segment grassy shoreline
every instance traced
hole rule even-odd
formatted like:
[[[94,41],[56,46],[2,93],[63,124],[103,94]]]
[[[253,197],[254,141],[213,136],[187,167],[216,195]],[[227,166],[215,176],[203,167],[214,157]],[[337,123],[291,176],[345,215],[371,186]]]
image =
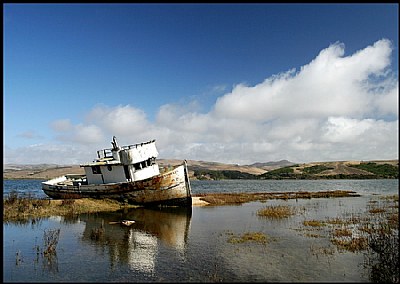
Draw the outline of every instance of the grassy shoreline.
[[[3,221],[22,220],[31,218],[55,216],[71,215],[85,213],[92,213],[104,211],[116,211],[125,208],[134,208],[140,206],[121,203],[115,200],[107,199],[93,199],[89,198],[56,200],[50,199],[39,199],[28,196],[20,196],[16,193],[11,193],[8,197],[3,199]],[[281,199],[285,200],[289,199],[308,198],[323,198],[346,197],[356,197],[360,195],[352,191],[346,191],[339,190],[335,191],[305,192],[287,192],[265,193],[219,193],[197,194],[192,197],[192,206],[215,206],[240,204],[253,201],[264,201],[270,199]]]
[[[53,199],[36,199],[28,197],[22,197],[11,195],[11,196],[3,200],[3,221],[11,221],[26,220],[31,218],[72,215],[86,213],[93,213],[105,211],[116,211],[125,208],[134,208],[138,206],[122,204],[117,201],[108,199],[99,200],[87,198],[77,199],[51,200]]]

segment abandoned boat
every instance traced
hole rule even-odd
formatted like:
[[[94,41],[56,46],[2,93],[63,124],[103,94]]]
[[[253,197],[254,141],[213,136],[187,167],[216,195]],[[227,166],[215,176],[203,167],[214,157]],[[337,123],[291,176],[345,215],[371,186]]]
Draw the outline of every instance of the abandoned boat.
[[[108,198],[117,200],[131,204],[144,205],[162,205],[190,207],[192,204],[191,189],[186,160],[181,164],[171,168],[160,168],[156,161],[158,154],[155,144],[155,140],[143,143],[120,147],[117,143],[115,135],[111,143],[113,147],[109,149],[97,150],[97,158],[93,162],[79,165],[85,169],[85,175],[70,174],[55,178],[42,183],[42,189],[50,198],[59,199],[94,198],[101,199]]]

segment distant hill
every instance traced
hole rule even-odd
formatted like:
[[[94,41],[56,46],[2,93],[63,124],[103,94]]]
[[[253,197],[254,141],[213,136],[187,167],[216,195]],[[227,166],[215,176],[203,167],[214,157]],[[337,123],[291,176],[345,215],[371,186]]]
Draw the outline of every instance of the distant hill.
[[[223,163],[203,161],[187,160],[188,167],[189,171],[201,170],[205,170],[222,171],[222,170],[237,171],[257,175],[261,174],[266,172],[267,170],[263,169],[263,168],[250,165],[225,164]],[[182,163],[182,160],[170,160],[160,159],[158,161],[161,166],[165,166],[169,164],[176,165]]]
[[[296,164],[287,160],[281,160],[279,161],[278,161],[262,163],[259,162],[251,164],[250,166],[264,169],[268,171],[279,168],[289,166]]]
[[[189,173],[191,179],[311,179],[352,178],[366,179],[369,178],[398,178],[398,160],[353,161],[317,162],[298,164],[285,160],[275,162],[255,163],[248,165],[227,164],[215,162],[187,160]],[[78,165],[57,165],[51,164],[27,165],[5,164],[3,171],[3,179],[47,179],[52,178],[66,174],[84,174],[84,170]],[[158,159],[159,166],[172,166],[182,163],[182,160],[172,159]]]
[[[399,173],[398,160],[378,160],[376,161],[346,161],[324,162],[316,162],[304,164],[298,164],[280,168],[262,174],[257,178],[264,179],[368,179],[391,178],[398,179]]]
[[[84,174],[84,170],[78,165],[61,165],[47,164],[29,165],[25,165],[5,164],[3,171],[3,178],[6,179],[48,179],[60,176],[67,174]]]

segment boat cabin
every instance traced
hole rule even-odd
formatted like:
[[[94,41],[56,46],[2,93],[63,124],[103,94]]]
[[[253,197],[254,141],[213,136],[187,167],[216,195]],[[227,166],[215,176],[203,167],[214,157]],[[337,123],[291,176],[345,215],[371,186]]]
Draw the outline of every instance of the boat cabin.
[[[102,184],[126,182],[131,182],[146,179],[154,176],[160,173],[158,165],[156,161],[158,154],[155,144],[155,140],[143,143],[120,147],[117,143],[115,135],[112,142],[113,147],[109,149],[97,150],[97,159],[90,163],[79,165],[84,168],[88,184]]]

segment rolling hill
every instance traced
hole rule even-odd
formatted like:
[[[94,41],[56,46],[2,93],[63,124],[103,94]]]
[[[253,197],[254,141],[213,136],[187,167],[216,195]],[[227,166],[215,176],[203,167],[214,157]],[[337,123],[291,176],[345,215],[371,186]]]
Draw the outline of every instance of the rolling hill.
[[[307,179],[350,178],[398,178],[398,160],[353,161],[314,162],[310,163],[296,164],[286,160],[276,161],[278,162],[255,163],[248,165],[227,164],[214,162],[188,160],[188,168],[191,179]],[[49,164],[27,165],[5,164],[3,171],[3,179],[47,179],[52,178],[66,174],[84,174],[83,168],[78,165],[59,165]],[[183,160],[169,159],[158,159],[159,166],[171,166],[180,164]]]

